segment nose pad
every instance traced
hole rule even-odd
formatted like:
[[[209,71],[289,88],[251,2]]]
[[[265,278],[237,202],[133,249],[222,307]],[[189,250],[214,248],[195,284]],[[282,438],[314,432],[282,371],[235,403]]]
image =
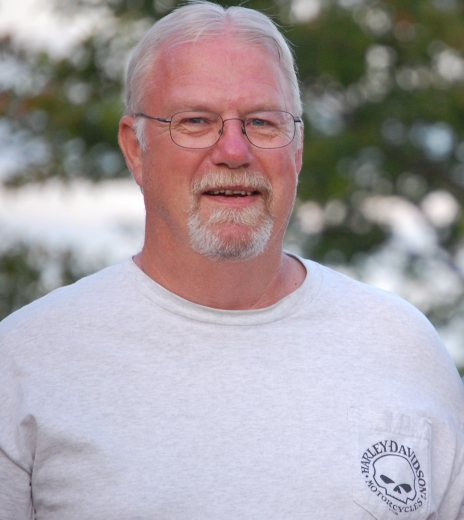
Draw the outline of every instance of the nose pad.
[[[226,121],[237,120],[242,122],[242,126],[241,128],[242,134],[248,137],[246,133],[245,125],[245,121],[239,118],[230,118],[223,121],[223,125],[222,127],[218,132],[219,138],[223,136],[225,129],[225,124],[224,124]]]
[[[231,118],[223,120],[222,127],[218,132],[218,137],[216,141],[216,144],[219,140],[224,134],[226,127],[225,122],[228,121],[240,121],[242,124],[241,128],[242,132],[242,136],[243,135],[249,140],[245,127],[245,120],[241,119],[238,117],[231,117]]]

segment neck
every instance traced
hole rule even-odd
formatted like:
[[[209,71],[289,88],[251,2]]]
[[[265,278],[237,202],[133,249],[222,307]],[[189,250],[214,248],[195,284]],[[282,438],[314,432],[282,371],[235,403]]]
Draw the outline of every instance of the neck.
[[[229,310],[241,310],[263,308],[274,304],[301,286],[306,276],[306,270],[298,260],[283,253],[281,247],[273,251],[272,244],[259,256],[251,260],[212,260],[195,253],[185,254],[173,254],[169,250],[153,247],[146,243],[141,252],[133,258],[136,265],[155,281],[170,291],[183,298],[198,304],[214,308]]]

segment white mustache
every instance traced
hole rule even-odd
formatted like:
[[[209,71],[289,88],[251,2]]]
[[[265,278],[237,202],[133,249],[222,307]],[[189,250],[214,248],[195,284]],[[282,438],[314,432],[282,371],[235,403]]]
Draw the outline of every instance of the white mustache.
[[[268,199],[273,193],[272,185],[266,176],[259,172],[255,172],[247,170],[229,170],[217,169],[206,173],[199,179],[192,180],[192,191],[194,195],[199,195],[207,191],[213,191],[233,187],[240,187],[247,191],[258,191]]]

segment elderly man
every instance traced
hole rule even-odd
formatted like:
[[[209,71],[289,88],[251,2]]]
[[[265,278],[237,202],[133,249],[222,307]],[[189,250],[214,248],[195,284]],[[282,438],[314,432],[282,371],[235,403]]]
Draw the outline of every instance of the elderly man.
[[[226,10],[211,3],[185,5],[155,24],[137,48],[128,69],[126,114],[120,122],[119,140],[129,168],[142,189],[146,207],[146,235],[142,251],[133,258],[55,292],[9,317],[1,326],[0,405],[0,519],[93,520],[166,519],[177,520],[418,519],[464,519],[464,390],[456,371],[432,327],[423,316],[397,297],[365,286],[321,266],[282,252],[282,241],[292,209],[302,157],[302,124],[298,85],[289,48],[271,21],[259,12],[236,7]]]

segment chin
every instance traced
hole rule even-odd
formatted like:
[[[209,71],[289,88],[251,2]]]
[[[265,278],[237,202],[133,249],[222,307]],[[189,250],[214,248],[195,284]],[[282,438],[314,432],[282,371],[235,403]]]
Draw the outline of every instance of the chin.
[[[204,222],[198,213],[191,215],[188,222],[190,245],[194,251],[210,259],[219,260],[249,260],[255,258],[264,252],[271,236],[273,225],[273,219],[268,215],[261,215],[260,222],[255,222],[253,225],[233,222],[215,222],[210,219]]]

